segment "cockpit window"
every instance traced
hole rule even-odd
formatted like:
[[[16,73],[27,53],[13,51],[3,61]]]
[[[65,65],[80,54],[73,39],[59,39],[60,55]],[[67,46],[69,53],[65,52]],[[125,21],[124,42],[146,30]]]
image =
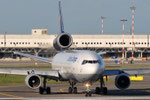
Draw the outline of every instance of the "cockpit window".
[[[83,60],[82,65],[86,64],[87,63],[91,64],[100,63],[100,61],[98,60]]]

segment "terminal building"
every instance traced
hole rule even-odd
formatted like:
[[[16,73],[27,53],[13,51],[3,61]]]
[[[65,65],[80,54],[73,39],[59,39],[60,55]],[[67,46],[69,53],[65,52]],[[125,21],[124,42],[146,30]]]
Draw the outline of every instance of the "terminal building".
[[[113,56],[117,58],[117,57],[121,57],[124,56],[124,58],[130,58],[132,54],[132,50],[134,53],[134,58],[136,58],[149,57],[150,53],[150,35],[134,35],[134,39],[133,40],[132,35],[103,35],[99,34],[101,35],[72,35],[73,39],[73,43],[70,49],[86,49],[93,50],[97,52],[106,52],[106,53],[105,57],[109,57]],[[28,35],[10,35],[6,34],[0,35],[0,58],[7,58],[11,57],[16,58],[16,56],[11,52],[16,51],[27,53],[30,53],[36,55],[47,57],[51,57],[55,54],[58,53],[54,50],[53,45],[53,41],[57,36],[57,34],[49,35],[47,29],[33,29],[32,32],[32,34]],[[122,55],[122,51],[124,48],[124,52]],[[133,43],[134,41],[134,45]]]

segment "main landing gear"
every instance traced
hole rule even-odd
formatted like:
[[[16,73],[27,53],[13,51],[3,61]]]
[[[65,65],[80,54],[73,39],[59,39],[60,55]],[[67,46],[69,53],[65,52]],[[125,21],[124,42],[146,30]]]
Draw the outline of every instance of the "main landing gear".
[[[73,82],[69,81],[69,82],[71,86],[71,87],[68,88],[68,92],[71,93],[75,93],[76,95],[77,91],[77,87],[75,87],[73,86],[77,83],[75,82]]]
[[[95,92],[97,93],[95,94],[100,94],[101,93],[105,95],[107,95],[107,87],[103,87],[105,86],[104,81],[102,76],[100,79],[100,87],[96,87]]]
[[[47,77],[44,77],[43,82],[43,87],[40,87],[39,89],[39,93],[42,94],[45,92],[47,94],[51,94],[51,88],[50,87],[46,87],[46,81]]]

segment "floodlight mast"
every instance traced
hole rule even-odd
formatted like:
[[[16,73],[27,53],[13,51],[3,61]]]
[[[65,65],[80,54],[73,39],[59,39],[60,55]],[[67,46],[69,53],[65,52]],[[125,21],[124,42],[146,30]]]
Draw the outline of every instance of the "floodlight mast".
[[[125,27],[125,22],[128,20],[125,19],[123,19],[119,21],[122,21],[123,25],[122,26],[122,34],[123,38],[122,43],[122,62],[124,58],[124,43],[125,45],[124,39]]]
[[[101,16],[102,23],[101,26],[101,34],[104,35],[104,19],[107,17]]]
[[[136,7],[134,6],[130,7],[130,8],[132,11],[132,61],[134,58],[134,45],[135,47],[134,40],[134,21],[135,11]]]

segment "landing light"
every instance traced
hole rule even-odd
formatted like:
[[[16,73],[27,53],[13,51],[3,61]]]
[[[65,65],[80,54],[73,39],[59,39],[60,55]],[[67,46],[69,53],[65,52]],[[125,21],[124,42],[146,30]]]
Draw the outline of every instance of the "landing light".
[[[88,83],[86,83],[85,86],[88,87],[91,85]]]

